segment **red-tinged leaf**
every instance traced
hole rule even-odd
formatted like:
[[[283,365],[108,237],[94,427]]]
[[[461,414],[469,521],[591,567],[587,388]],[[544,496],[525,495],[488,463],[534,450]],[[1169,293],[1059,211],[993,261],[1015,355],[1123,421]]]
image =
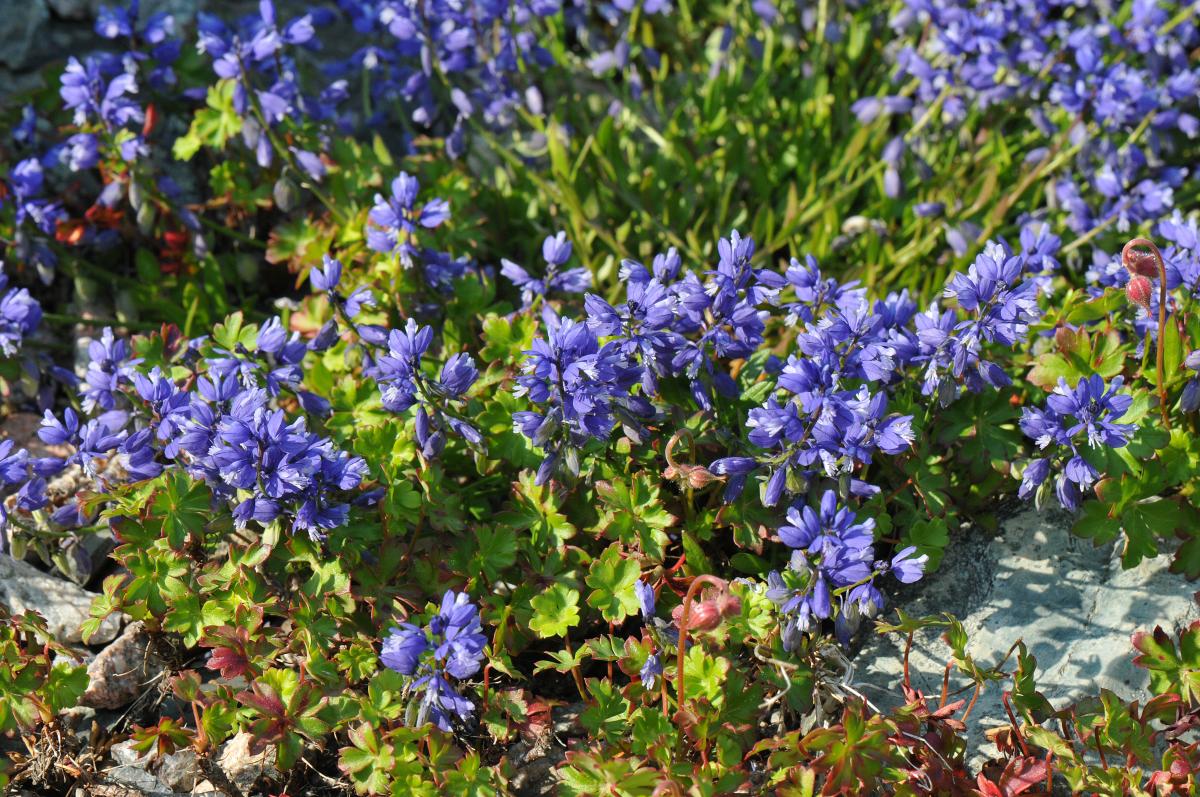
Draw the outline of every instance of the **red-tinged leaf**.
[[[245,705],[258,709],[262,713],[272,718],[281,719],[286,718],[286,705],[270,687],[255,683],[252,691],[244,691],[236,695],[237,700]]]
[[[965,704],[966,700],[960,700],[948,704],[931,713],[929,716],[934,719],[945,719],[953,716]]]
[[[1046,761],[1031,757],[1020,757],[1011,760],[1001,776],[1000,783],[1004,797],[1016,797],[1034,787],[1045,782],[1048,771]]]
[[[977,786],[979,794],[983,797],[1005,797],[1004,792],[996,785],[982,774],[977,776]]]
[[[219,671],[223,678],[230,679],[246,675],[251,669],[250,662],[244,652],[227,647],[220,647],[214,649],[206,666],[210,669]]]

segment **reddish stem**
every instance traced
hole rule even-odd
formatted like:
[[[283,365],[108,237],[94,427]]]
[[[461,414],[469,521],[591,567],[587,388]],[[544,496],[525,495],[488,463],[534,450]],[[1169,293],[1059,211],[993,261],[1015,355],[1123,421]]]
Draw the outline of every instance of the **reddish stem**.
[[[702,585],[707,583],[723,591],[727,586],[726,582],[711,575],[703,574],[695,577],[692,581],[684,598],[683,608],[679,623],[679,636],[677,658],[677,680],[676,684],[677,702],[680,712],[685,708],[685,686],[684,661],[688,632],[688,625],[694,597]]]
[[[1146,247],[1154,256],[1159,278],[1158,338],[1156,356],[1156,370],[1162,422],[1165,429],[1170,430],[1167,395],[1165,382],[1164,349],[1166,324],[1167,282],[1164,260],[1158,247],[1150,240],[1143,238],[1135,238],[1126,243],[1122,251],[1122,262],[1129,263],[1128,252],[1135,247]]]

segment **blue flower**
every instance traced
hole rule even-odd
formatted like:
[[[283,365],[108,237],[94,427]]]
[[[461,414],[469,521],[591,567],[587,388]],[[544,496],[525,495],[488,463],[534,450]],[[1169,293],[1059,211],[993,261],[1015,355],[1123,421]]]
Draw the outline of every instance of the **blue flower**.
[[[655,616],[655,595],[653,587],[648,583],[640,579],[634,583],[635,590],[639,603],[639,607],[644,621],[648,622]]]
[[[855,524],[856,515],[847,508],[838,506],[836,493],[827,490],[821,498],[819,515],[809,506],[789,508],[787,515],[790,525],[781,526],[778,531],[781,540],[790,547],[814,553],[832,552],[837,547],[847,546],[860,549],[870,546],[873,542],[874,521],[870,519]]]
[[[142,108],[126,95],[136,94],[138,88],[135,76],[125,72],[117,74],[109,80],[103,74],[101,61],[91,56],[81,63],[77,58],[71,57],[61,77],[60,95],[66,109],[75,111],[74,122],[80,126],[92,120],[98,120],[113,128],[119,128],[131,123],[141,124],[144,118]]]
[[[661,656],[656,652],[648,655],[646,660],[640,670],[639,676],[642,684],[645,689],[650,690],[654,689],[658,678],[662,676],[663,672],[663,668]]]
[[[573,248],[565,233],[560,231],[555,235],[547,237],[543,243],[542,251],[546,266],[544,277],[538,278],[531,275],[523,268],[510,260],[502,259],[500,273],[511,281],[521,290],[523,306],[527,307],[531,305],[535,297],[547,297],[551,292],[566,293],[580,293],[586,291],[591,285],[591,274],[584,268],[577,268],[561,271],[560,268],[570,259]]]
[[[1064,507],[1072,510],[1078,507],[1083,490],[1091,486],[1099,477],[1099,472],[1084,457],[1080,450],[1083,443],[1093,449],[1102,447],[1119,448],[1127,445],[1137,426],[1133,424],[1119,423],[1115,419],[1123,416],[1132,404],[1132,397],[1118,393],[1123,383],[1122,377],[1118,376],[1107,386],[1098,374],[1080,380],[1073,389],[1062,378],[1054,391],[1047,399],[1047,408],[1025,407],[1020,422],[1021,430],[1035,442],[1045,456],[1026,465],[1019,494],[1024,498],[1031,496],[1051,475],[1051,459],[1063,464],[1055,483],[1056,494]]]
[[[451,716],[467,719],[473,710],[473,704],[461,696],[447,677],[461,680],[473,676],[481,667],[487,640],[482,631],[478,609],[471,603],[468,594],[448,590],[443,597],[440,608],[424,628],[411,623],[403,623],[393,628],[382,646],[381,659],[385,666],[411,678],[410,689],[421,695],[414,724],[419,726],[430,720],[444,731],[451,731]]]
[[[894,555],[890,562],[875,560],[873,541],[873,520],[855,523],[856,514],[839,504],[835,493],[828,491],[822,496],[819,514],[807,506],[791,508],[788,513],[789,523],[778,530],[781,540],[794,549],[786,571],[769,573],[766,596],[778,606],[783,618],[783,639],[786,650],[795,650],[817,621],[833,618],[839,637],[845,642],[863,617],[872,617],[882,609],[885,599],[874,583],[876,576],[891,571],[902,583],[911,583],[923,576],[927,555],[916,556],[916,547],[906,547]]]
[[[373,226],[367,229],[368,248],[381,253],[397,253],[405,267],[411,267],[418,252],[415,243],[418,228],[434,229],[450,218],[449,204],[443,199],[432,199],[417,207],[419,183],[412,175],[403,172],[391,182],[391,196],[376,195],[375,204],[368,216]]]
[[[537,476],[537,484],[545,484],[561,459],[575,476],[579,473],[578,449],[590,439],[607,440],[618,422],[624,424],[628,433],[638,436],[639,420],[653,414],[653,408],[647,400],[629,392],[638,379],[638,370],[628,363],[616,341],[601,345],[588,324],[558,318],[551,312],[546,314],[547,333],[545,338],[535,338],[516,381],[516,395],[526,395],[539,408],[534,411],[520,411],[513,414],[514,429],[522,433],[546,453]]]
[[[0,262],[0,300],[0,352],[7,357],[15,356],[19,352],[24,339],[35,332],[42,318],[42,310],[40,304],[23,288],[6,288],[9,281],[3,269],[3,262]]]
[[[392,330],[388,335],[386,352],[379,353],[365,372],[379,383],[384,407],[393,412],[400,413],[416,406],[415,426],[416,440],[426,458],[434,458],[440,454],[445,444],[447,427],[474,445],[482,444],[482,436],[475,427],[460,416],[450,403],[461,401],[479,375],[471,356],[463,353],[453,354],[446,360],[437,379],[429,379],[422,370],[422,359],[432,343],[433,331],[429,326],[422,327],[410,318],[404,330]]]

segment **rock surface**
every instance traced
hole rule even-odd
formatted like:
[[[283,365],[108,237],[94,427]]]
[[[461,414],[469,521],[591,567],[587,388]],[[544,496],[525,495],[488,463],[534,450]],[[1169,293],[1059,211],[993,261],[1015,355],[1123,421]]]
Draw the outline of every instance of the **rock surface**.
[[[277,779],[281,776],[275,765],[275,752],[272,746],[260,750],[255,747],[255,737],[243,730],[223,745],[218,761],[219,766],[226,774],[232,783],[245,794],[252,794],[255,784],[262,778]]]
[[[73,583],[43,572],[30,565],[6,555],[0,555],[0,602],[16,613],[32,610],[39,612],[47,621],[49,630],[57,639],[69,643],[81,643],[80,625],[88,618],[94,595]],[[106,643],[114,639],[120,630],[120,619],[115,616],[107,617],[89,643]]]
[[[1169,556],[1161,556],[1124,571],[1113,544],[1098,548],[1070,534],[1072,516],[1058,509],[1037,513],[1029,508],[1004,521],[997,536],[971,529],[955,538],[937,573],[907,589],[892,603],[914,617],[949,612],[962,622],[969,636],[968,652],[983,666],[996,665],[1019,638],[1036,658],[1039,690],[1057,707],[1106,687],[1126,699],[1146,699],[1147,673],[1133,666],[1132,632],[1160,625],[1172,632],[1185,626],[1198,616],[1194,585],[1169,571]],[[904,640],[900,635],[870,637],[854,660],[856,686],[878,706],[898,704]],[[909,665],[915,687],[929,694],[939,694],[949,650],[936,629],[917,634]],[[976,765],[996,752],[983,733],[1003,721],[1002,683],[985,688],[972,715],[969,754]],[[966,682],[952,678],[952,690]]]
[[[140,621],[128,626],[119,638],[98,654],[88,667],[89,684],[80,701],[83,706],[112,709],[123,707],[138,697],[162,669],[162,665],[148,649],[150,638]]]

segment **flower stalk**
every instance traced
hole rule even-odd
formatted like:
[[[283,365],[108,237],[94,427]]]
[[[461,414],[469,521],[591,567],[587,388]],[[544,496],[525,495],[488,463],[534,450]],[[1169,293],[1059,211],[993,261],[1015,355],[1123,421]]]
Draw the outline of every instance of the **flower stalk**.
[[[1128,294],[1131,298],[1148,308],[1148,298],[1144,301],[1134,298],[1135,285],[1139,285],[1152,275],[1159,279],[1159,301],[1158,306],[1156,360],[1156,373],[1162,423],[1164,428],[1169,431],[1170,425],[1165,377],[1165,344],[1164,337],[1166,330],[1167,284],[1165,265],[1161,252],[1153,242],[1144,238],[1135,238],[1126,243],[1122,251],[1122,262],[1131,275]],[[1150,251],[1150,256],[1138,249],[1144,248]]]

